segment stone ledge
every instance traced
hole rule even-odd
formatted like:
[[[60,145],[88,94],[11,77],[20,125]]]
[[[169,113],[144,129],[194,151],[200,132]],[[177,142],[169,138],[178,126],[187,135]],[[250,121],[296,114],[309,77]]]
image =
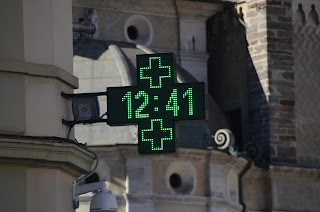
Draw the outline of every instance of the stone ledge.
[[[95,158],[91,153],[87,152],[79,147],[75,145],[67,143],[59,143],[51,141],[47,141],[44,139],[41,140],[17,139],[0,138],[0,163],[6,163],[33,166],[38,167],[59,168],[66,172],[70,173],[75,176],[78,176],[91,170],[91,166]]]
[[[271,166],[270,167],[270,176],[272,177],[276,177],[295,178],[301,180],[308,180],[308,181],[312,179],[317,181],[320,182],[320,168],[305,168],[301,167],[283,166],[277,166],[273,165]]]
[[[0,71],[7,72],[20,73],[30,75],[38,76],[51,77],[56,78],[64,82],[74,88],[78,88],[78,78],[66,71],[58,67],[51,65],[38,64],[25,62],[21,61],[4,59],[0,59]]]
[[[135,2],[125,1],[127,2],[109,1],[91,0],[90,2],[86,0],[73,0],[72,4],[74,8],[75,7],[94,8],[98,8],[102,10],[108,10],[133,13],[133,12],[145,15],[159,16],[163,17],[176,18],[176,13],[174,9],[173,3],[169,1],[163,1],[153,0],[143,1],[138,4]],[[222,11],[224,7],[224,2],[216,2],[212,3],[202,2],[197,2],[197,4],[191,1],[178,1],[177,4],[180,15],[184,17],[194,16],[199,18],[204,19],[214,14],[218,11]],[[148,10],[146,10],[146,3],[148,6]]]
[[[243,210],[243,206],[240,204],[236,202],[228,201],[229,200],[219,198],[211,197],[210,200],[209,205],[221,206],[224,207],[228,206],[229,209],[232,209],[237,211],[241,211]]]
[[[247,163],[245,159],[241,158],[237,158],[227,154],[227,153],[221,151],[208,149],[199,149],[180,147],[177,154],[150,155],[146,155],[142,156],[138,154],[138,145],[134,144],[121,144],[117,145],[109,145],[99,146],[97,145],[89,147],[94,150],[98,153],[100,157],[110,160],[124,159],[133,158],[139,158],[157,160],[177,160],[200,161],[206,161],[217,164],[229,164],[229,166],[239,171],[244,167],[246,163]]]

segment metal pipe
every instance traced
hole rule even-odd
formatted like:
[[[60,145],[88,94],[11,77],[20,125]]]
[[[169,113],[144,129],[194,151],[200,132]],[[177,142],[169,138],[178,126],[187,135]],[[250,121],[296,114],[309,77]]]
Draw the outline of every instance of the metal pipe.
[[[245,202],[244,203],[243,186],[243,178],[246,173],[247,173],[250,168],[251,168],[252,164],[251,160],[246,157],[242,155],[239,156],[247,161],[247,162],[245,166],[241,171],[239,174],[239,203],[242,205],[243,209],[242,207],[242,212],[246,212],[247,208]]]
[[[73,23],[73,32],[86,33],[90,34],[94,34],[96,32],[96,28],[95,24],[91,23],[83,23],[79,22],[77,23]]]
[[[176,26],[177,30],[176,28],[177,44],[177,48],[176,50],[177,54],[177,58],[176,60],[177,64],[181,65],[180,50],[181,49],[180,44],[180,16],[176,0],[173,0],[174,7],[175,9],[176,19],[177,23],[176,21]]]

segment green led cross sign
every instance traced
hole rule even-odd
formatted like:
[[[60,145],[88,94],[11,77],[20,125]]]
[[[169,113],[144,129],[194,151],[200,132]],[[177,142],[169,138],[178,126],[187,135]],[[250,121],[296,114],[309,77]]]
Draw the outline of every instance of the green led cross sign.
[[[138,125],[138,146],[139,154],[153,154],[172,153],[177,152],[178,147],[177,136],[175,125],[177,121],[189,120],[206,119],[207,109],[207,96],[205,83],[176,83],[176,62],[172,53],[163,53],[159,54],[137,55],[137,86],[111,87],[107,87],[107,108],[108,116],[107,123],[112,126],[123,125]]]

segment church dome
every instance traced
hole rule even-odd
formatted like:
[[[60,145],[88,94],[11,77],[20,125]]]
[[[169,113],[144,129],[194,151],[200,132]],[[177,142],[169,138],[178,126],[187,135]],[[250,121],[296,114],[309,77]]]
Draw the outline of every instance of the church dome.
[[[151,54],[155,52],[143,46],[129,43],[121,42],[104,41],[94,40],[80,39],[74,41],[73,47],[74,51],[73,66],[74,64],[74,73],[79,79],[79,88],[75,93],[101,92],[106,91],[106,87],[132,86],[136,84],[136,55],[143,54]],[[176,130],[179,130],[179,147],[206,148],[213,145],[211,135],[220,128],[228,127],[222,113],[217,105],[211,97],[209,97],[209,120],[186,121],[178,122]],[[90,125],[77,125],[75,128],[76,139],[80,142],[96,146],[105,145],[128,144],[133,144],[137,143],[137,126],[121,126],[111,127],[104,123],[98,123]],[[177,79],[178,83],[196,82],[196,79],[185,70],[177,65]],[[106,97],[99,97],[100,110],[103,114],[107,109]]]

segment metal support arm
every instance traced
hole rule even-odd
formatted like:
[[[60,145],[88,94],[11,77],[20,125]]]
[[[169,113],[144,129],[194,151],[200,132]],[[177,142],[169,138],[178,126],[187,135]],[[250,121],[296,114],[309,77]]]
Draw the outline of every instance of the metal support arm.
[[[92,191],[103,190],[107,190],[108,186],[109,185],[105,182],[97,182],[93,183],[80,185],[78,185],[74,183],[73,188],[73,199],[74,199],[78,196],[82,194],[87,193]]]

